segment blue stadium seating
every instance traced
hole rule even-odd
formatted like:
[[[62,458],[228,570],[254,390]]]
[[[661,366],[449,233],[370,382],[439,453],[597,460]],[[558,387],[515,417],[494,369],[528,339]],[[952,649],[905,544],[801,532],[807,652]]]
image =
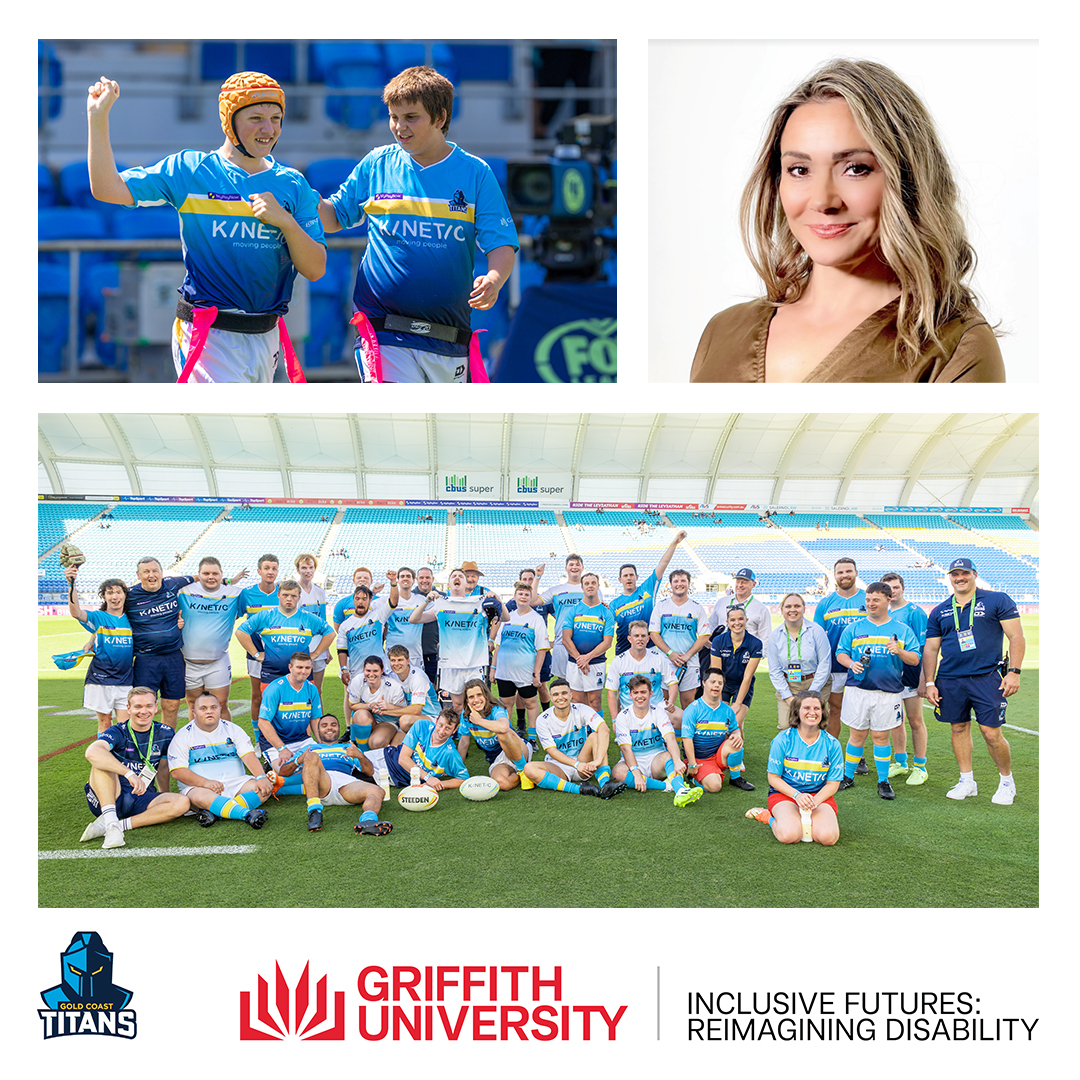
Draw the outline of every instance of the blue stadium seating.
[[[317,159],[310,162],[304,172],[305,176],[312,188],[324,198],[328,198],[336,192],[354,170],[358,162],[353,158],[336,157]]]
[[[51,171],[46,165],[39,163],[38,170],[39,183],[38,190],[38,207],[41,208],[54,206],[58,200],[58,189],[56,181]]]
[[[322,72],[327,88],[381,88],[387,80],[382,48],[374,42],[320,42],[313,46],[313,55],[317,57],[317,67]],[[381,107],[381,95],[344,96],[328,94],[326,101],[326,113],[331,120],[356,130],[366,130],[372,126]]]
[[[117,239],[129,240],[138,239],[179,239],[179,222],[176,210],[168,206],[140,208],[137,212],[117,214],[112,220],[112,235]],[[178,246],[175,250],[155,251],[123,252],[123,258],[136,258],[141,261],[180,261],[182,252]]]
[[[52,46],[46,41],[39,39],[38,46],[38,87],[59,88],[62,84],[62,67]],[[56,119],[60,114],[63,98],[59,95],[38,95],[38,123],[39,129],[44,126],[47,119]]]
[[[38,268],[38,345],[39,373],[57,373],[62,370],[64,353],[69,331],[69,313],[68,309],[70,285],[68,265],[40,262]]]

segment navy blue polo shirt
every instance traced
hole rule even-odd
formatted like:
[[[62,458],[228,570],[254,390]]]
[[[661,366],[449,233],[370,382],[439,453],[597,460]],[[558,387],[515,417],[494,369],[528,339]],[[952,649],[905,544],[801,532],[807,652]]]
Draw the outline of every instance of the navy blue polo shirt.
[[[940,658],[937,677],[956,678],[989,674],[995,670],[1003,655],[1003,636],[1002,621],[1019,618],[1017,604],[1005,593],[977,589],[971,601],[958,609],[960,629],[965,631],[971,627],[976,645],[974,650],[962,651],[954,618],[952,597],[933,608],[929,614],[926,635],[927,640],[940,639]]]
[[[139,584],[130,587],[124,609],[132,628],[135,654],[140,655],[173,653],[182,650],[182,637],[178,623],[179,607],[179,590],[195,581],[193,576],[163,577],[162,583],[157,591],[148,592]]]

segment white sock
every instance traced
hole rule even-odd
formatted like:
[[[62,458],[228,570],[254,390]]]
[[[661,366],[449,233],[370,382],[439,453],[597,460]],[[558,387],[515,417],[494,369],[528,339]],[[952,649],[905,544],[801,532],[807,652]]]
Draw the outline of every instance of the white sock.
[[[960,772],[960,780],[968,782],[974,782],[973,772],[966,772],[968,773]]]
[[[1006,775],[1000,775],[999,782],[1000,785],[1010,784],[1014,784],[1013,778],[1011,772]]]
[[[118,823],[114,804],[102,807],[99,817],[103,824],[107,827]]]

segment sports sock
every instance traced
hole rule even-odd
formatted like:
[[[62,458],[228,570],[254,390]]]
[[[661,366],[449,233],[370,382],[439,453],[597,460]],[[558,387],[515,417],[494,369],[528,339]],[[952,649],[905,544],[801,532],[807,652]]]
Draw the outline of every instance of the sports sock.
[[[894,756],[896,763],[905,769],[908,767],[908,754],[905,752],[895,752],[893,756]]]
[[[262,800],[256,791],[250,790],[236,795],[235,801],[244,805],[249,809],[253,809],[261,806]]]
[[[667,790],[667,786],[665,781],[659,780],[647,775],[646,778],[646,790]]]
[[[1014,783],[1013,777],[1011,772],[1008,774],[999,774],[999,783]]]
[[[283,784],[276,794],[281,795],[295,795],[303,794],[303,780],[301,772],[298,771],[291,776],[286,778]]]
[[[923,757],[913,756],[913,768],[926,770],[927,766],[927,758]]]
[[[211,812],[220,818],[227,818],[241,820],[245,818],[250,809],[247,804],[236,799],[227,799],[222,796],[218,796],[212,802],[209,808]]]
[[[526,717],[526,709],[523,707],[518,707],[516,711],[517,726],[520,728],[523,727]]]
[[[122,831],[128,831],[133,827],[130,818],[125,818],[123,819],[119,819],[118,823]]]
[[[611,778],[609,766],[606,763],[597,769],[594,778],[597,784],[602,788]]]
[[[677,792],[685,786],[685,782],[682,776],[676,773],[674,764],[672,758],[668,757],[665,762],[665,774],[667,779],[671,784],[672,791]]]
[[[323,807],[320,797],[307,798],[307,807],[309,815],[314,810],[322,811]]]
[[[115,808],[115,804],[110,804],[101,807],[101,811],[99,817],[102,823],[105,827],[118,823]]]
[[[960,780],[967,782],[974,782],[973,770],[968,772],[960,772]]]
[[[378,819],[377,814],[372,811],[363,811],[359,818],[359,822],[362,823],[366,821],[377,821]]]
[[[874,745],[874,761],[877,773],[879,783],[888,781],[888,772],[891,756],[891,749],[888,744],[880,746]]]
[[[727,765],[730,777],[735,777],[739,775],[743,772],[743,756],[744,752],[742,748],[729,754],[727,761]]]
[[[554,773],[545,770],[544,774],[540,781],[536,785],[537,787],[551,790],[564,791],[570,793],[580,793],[580,785],[556,777]]]
[[[853,746],[850,741],[846,744],[845,751],[844,772],[845,778],[854,778],[855,773],[858,763],[862,760],[863,750],[862,746]]]

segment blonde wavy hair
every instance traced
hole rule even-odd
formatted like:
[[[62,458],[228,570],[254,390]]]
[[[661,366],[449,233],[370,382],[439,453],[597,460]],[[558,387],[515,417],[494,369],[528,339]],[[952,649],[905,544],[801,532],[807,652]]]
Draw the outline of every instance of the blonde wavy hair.
[[[791,233],[779,197],[781,138],[788,119],[799,105],[842,98],[881,166],[885,179],[879,233],[881,256],[900,281],[895,360],[910,368],[929,345],[942,346],[937,329],[953,318],[965,316],[975,309],[976,297],[965,281],[977,262],[959,208],[958,189],[929,112],[914,91],[889,68],[869,60],[832,60],[804,81],[777,106],[769,120],[767,135],[741,199],[740,214],[744,248],[767,289],[767,300],[776,307],[799,299],[809,282],[814,265]]]

